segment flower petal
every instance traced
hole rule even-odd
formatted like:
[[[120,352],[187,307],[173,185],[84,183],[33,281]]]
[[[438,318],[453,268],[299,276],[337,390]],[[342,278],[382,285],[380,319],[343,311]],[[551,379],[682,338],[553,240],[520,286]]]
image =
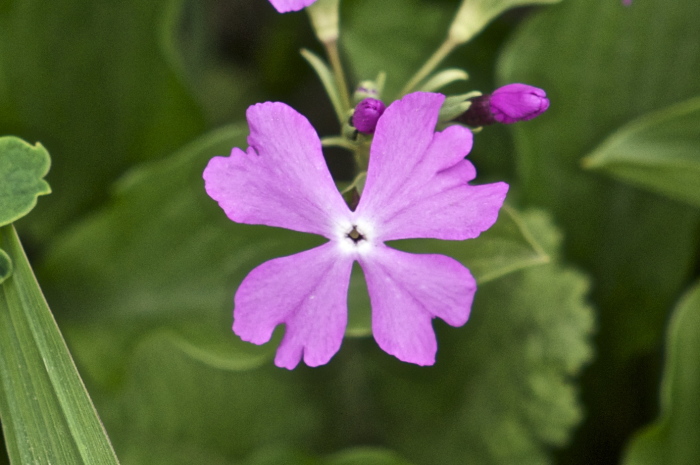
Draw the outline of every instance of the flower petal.
[[[317,0],[270,0],[270,2],[276,10],[280,13],[284,13],[292,11],[299,11],[305,7],[310,5]]]
[[[414,93],[391,105],[379,120],[372,145],[367,180],[356,214],[372,223],[380,235],[376,238],[382,241],[411,238],[432,238],[462,240],[476,237],[495,223],[509,186],[503,182],[472,187],[468,184],[476,175],[473,165],[464,158],[471,149],[473,136],[469,129],[459,126],[452,126],[439,133],[433,133],[443,98],[440,94]]]
[[[476,287],[475,281],[468,269],[452,258],[440,255],[415,255],[380,246],[369,255],[360,256],[359,260],[365,275],[372,307],[372,327],[375,340],[382,349],[403,361],[423,365],[433,365],[438,344],[430,321],[437,316],[453,326],[461,326],[467,321]]]
[[[275,358],[275,365],[291,369],[303,358],[306,364],[312,366],[324,365],[339,350],[347,322],[347,295],[353,260],[351,256],[339,254],[335,243],[327,243],[316,248],[290,256],[271,260],[255,268],[242,282],[235,296],[233,331],[245,341],[261,344],[269,341],[275,327],[280,324],[286,324],[286,331]]]
[[[322,235],[329,236],[338,217],[347,217],[350,212],[334,184],[323,157],[320,140],[308,120],[290,107],[280,102],[268,102],[248,107],[247,116],[251,131],[248,141],[250,145],[246,153],[235,147],[229,157],[213,157],[204,171],[205,188],[209,196],[216,200],[231,220],[241,223],[269,225]]]

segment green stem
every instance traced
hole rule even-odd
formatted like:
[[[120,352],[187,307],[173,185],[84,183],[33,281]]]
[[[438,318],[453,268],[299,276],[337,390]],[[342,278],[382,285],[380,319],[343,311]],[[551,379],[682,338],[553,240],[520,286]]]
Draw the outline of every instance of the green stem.
[[[334,74],[344,113],[347,113],[351,108],[350,100],[344,72],[340,58],[337,44],[337,40],[323,42]]]
[[[448,37],[418,71],[408,82],[401,91],[400,95],[404,95],[410,92],[422,81],[441,63],[443,59],[451,53],[459,44],[449,37]]]

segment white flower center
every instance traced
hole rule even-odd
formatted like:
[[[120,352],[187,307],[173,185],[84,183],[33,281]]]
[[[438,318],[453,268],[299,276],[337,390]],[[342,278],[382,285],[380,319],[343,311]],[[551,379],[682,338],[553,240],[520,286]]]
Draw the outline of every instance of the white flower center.
[[[362,221],[348,222],[339,227],[337,231],[337,242],[340,248],[344,253],[353,254],[364,254],[373,247],[373,228],[368,224]]]

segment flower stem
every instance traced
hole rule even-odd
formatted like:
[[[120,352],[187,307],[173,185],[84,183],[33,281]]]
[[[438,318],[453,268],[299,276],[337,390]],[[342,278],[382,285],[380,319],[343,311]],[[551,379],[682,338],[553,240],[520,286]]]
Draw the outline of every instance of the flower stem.
[[[410,92],[434,70],[442,61],[449,54],[460,44],[448,36],[447,38],[426,62],[415,74],[408,82],[401,91],[401,95],[404,95]]]
[[[324,44],[335,78],[338,91],[340,95],[343,112],[347,113],[351,108],[348,90],[342,65],[340,58],[337,44],[337,40],[324,42]]]

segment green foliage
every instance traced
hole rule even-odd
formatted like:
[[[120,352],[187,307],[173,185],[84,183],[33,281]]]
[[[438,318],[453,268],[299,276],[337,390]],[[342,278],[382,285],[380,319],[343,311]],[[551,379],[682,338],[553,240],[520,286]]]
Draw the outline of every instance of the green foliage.
[[[135,169],[118,184],[112,203],[59,240],[44,268],[52,303],[70,310],[61,321],[97,397],[96,402],[124,463],[185,463],[193,456],[211,457],[211,463],[223,463],[280,443],[320,451],[348,447],[367,436],[384,442],[415,463],[434,463],[436,450],[419,446],[408,431],[439,440],[452,464],[473,456],[485,463],[504,463],[515,455],[530,464],[546,460],[545,444],[561,444],[580,416],[570,379],[590,356],[588,340],[592,324],[590,309],[582,302],[587,280],[555,263],[557,232],[543,216],[505,210],[495,228],[474,240],[460,242],[404,241],[402,248],[450,254],[471,267],[484,286],[476,295],[493,293],[493,299],[478,297],[473,324],[440,335],[441,345],[438,368],[408,367],[379,351],[373,341],[348,339],[329,366],[316,369],[301,367],[290,373],[273,367],[271,360],[282,330],[265,347],[244,343],[230,332],[232,297],[238,284],[252,268],[268,259],[307,249],[323,241],[309,234],[231,223],[203,190],[202,171],[211,156],[227,154],[232,146],[245,146],[246,127],[232,126],[207,135],[168,158]],[[519,438],[519,444],[494,452],[491,443],[478,432],[482,427],[499,434],[512,423],[538,431]],[[350,287],[350,313],[370,314],[364,284],[358,274]],[[463,417],[441,416],[420,420],[426,413],[445,410],[445,401],[459,399]],[[496,413],[479,409],[487,392],[502,405]],[[368,335],[367,320],[348,329],[354,335]],[[521,333],[531,335],[494,346],[493,342]],[[504,366],[493,376],[486,376],[487,366]],[[414,391],[412,378],[419,378],[423,388]],[[386,405],[381,410],[367,411],[367,405]],[[448,436],[456,441],[448,448]]]
[[[12,274],[13,268],[12,261],[8,254],[4,250],[0,249],[0,284],[8,278]]]
[[[13,227],[5,226],[0,229],[0,246],[9,253],[15,267],[14,274],[0,284],[0,410],[7,449],[13,463],[116,464],[117,460],[71,358],[62,337],[40,290]]]
[[[383,359],[368,370],[374,377],[368,385],[378,385],[379,403],[384,412],[381,430],[390,445],[418,463],[540,464],[549,462],[546,449],[566,443],[570,429],[581,420],[581,414],[571,380],[592,356],[589,339],[594,324],[591,308],[584,302],[589,282],[580,273],[564,267],[557,260],[559,236],[544,214],[528,213],[525,217],[530,230],[535,231],[552,258],[552,263],[532,267],[480,286],[471,317],[463,331],[448,330],[439,334],[440,344],[437,367],[425,369],[407,366]]]
[[[691,204],[700,208],[700,96],[642,117],[624,126],[610,136],[584,160],[584,167],[600,170],[622,180]]]
[[[383,97],[388,101],[397,97],[400,90],[411,76],[439,45],[449,24],[453,10],[441,4],[429,3],[419,0],[382,0],[382,14],[377,14],[377,3],[371,0],[357,0],[343,15],[343,46],[350,56],[352,68],[358,81],[375,78],[381,70],[388,73]],[[418,17],[423,27],[407,27],[415,22]]]
[[[129,1],[116,3],[109,0],[64,0],[58,1],[24,0],[11,3],[0,11],[0,109],[0,133],[14,133],[28,140],[39,140],[51,148],[55,164],[49,178],[56,194],[39,206],[39,213],[29,218],[27,225],[39,236],[47,238],[59,227],[105,198],[105,186],[134,162],[158,157],[169,153],[203,129],[201,114],[177,72],[178,67],[172,42],[181,0]]]
[[[561,5],[546,9],[522,28],[502,57],[500,68],[503,82],[524,82],[546,88],[552,104],[546,115],[515,127],[516,144],[524,197],[527,202],[550,208],[567,233],[567,253],[594,273],[597,283],[597,300],[601,303],[603,344],[616,347],[616,353],[623,357],[642,350],[649,350],[660,341],[665,313],[688,278],[694,249],[693,232],[698,226],[698,212],[621,185],[581,169],[581,159],[616,128],[646,113],[696,95],[700,90],[700,57],[696,55],[678,56],[700,40],[700,30],[688,18],[700,14],[700,3],[686,0],[668,9],[662,1],[639,2],[629,9],[622,8],[618,2],[607,2],[593,9],[587,1],[569,0]],[[657,31],[653,37],[647,31]]]
[[[685,296],[674,311],[667,334],[666,349],[666,361],[661,390],[661,414],[659,420],[639,433],[630,444],[623,465],[650,465],[654,464],[685,465],[696,463],[700,455],[700,444],[697,440],[700,436],[700,406],[697,401],[700,390],[700,331],[700,284],[696,284]]]
[[[452,39],[459,43],[463,43],[471,39],[496,18],[496,17],[504,12],[516,7],[535,4],[546,4],[557,3],[562,0],[463,0],[449,33]]]
[[[552,105],[540,118],[514,126],[520,187],[524,203],[547,208],[564,230],[566,255],[591,273],[595,283],[593,297],[600,311],[597,363],[588,374],[590,417],[571,455],[580,463],[593,463],[602,456],[613,457],[644,415],[640,403],[650,386],[646,377],[639,380],[641,357],[652,353],[661,343],[666,313],[691,278],[697,250],[698,211],[659,196],[643,192],[582,168],[581,161],[616,129],[643,116],[699,95],[700,56],[692,50],[700,40],[700,30],[693,18],[700,15],[700,2],[681,0],[671,8],[661,0],[638,2],[626,9],[618,1],[600,2],[593,7],[585,0],[570,0],[543,10],[517,32],[502,55],[499,66],[501,82],[524,82],[546,89]]]
[[[0,227],[9,224],[24,216],[33,209],[36,204],[38,195],[50,194],[51,190],[47,182],[42,179],[48,172],[50,165],[50,158],[48,152],[39,144],[32,146],[15,137],[0,137]]]

